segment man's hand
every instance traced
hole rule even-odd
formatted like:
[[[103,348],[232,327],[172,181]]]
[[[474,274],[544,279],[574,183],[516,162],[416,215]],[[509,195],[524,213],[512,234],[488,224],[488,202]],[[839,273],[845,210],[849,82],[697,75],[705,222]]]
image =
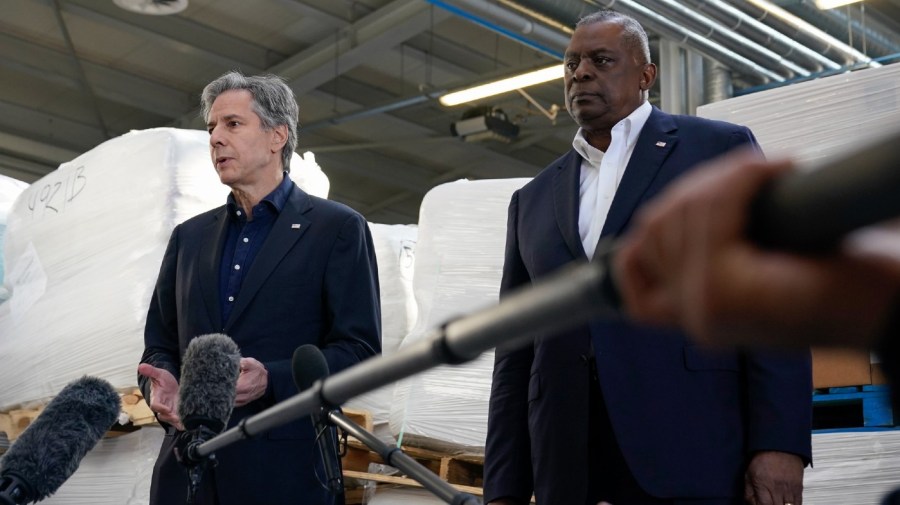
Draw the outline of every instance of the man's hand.
[[[245,405],[261,397],[265,393],[268,382],[268,373],[264,365],[254,358],[241,358],[240,363],[240,373],[236,387],[235,407],[239,407]]]
[[[802,497],[804,464],[799,456],[788,453],[772,451],[762,451],[754,455],[745,474],[745,499],[748,504],[755,505],[802,505]]]
[[[149,364],[143,363],[138,366],[138,373],[150,379],[151,391],[149,402],[149,407],[156,415],[158,420],[173,425],[178,431],[184,431],[183,426],[177,412],[179,386],[178,382],[170,372],[164,369],[155,367]]]

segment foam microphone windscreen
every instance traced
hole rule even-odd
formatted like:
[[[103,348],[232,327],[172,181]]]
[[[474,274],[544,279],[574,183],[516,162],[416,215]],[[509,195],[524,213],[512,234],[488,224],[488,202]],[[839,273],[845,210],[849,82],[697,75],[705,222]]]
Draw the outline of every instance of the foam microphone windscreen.
[[[233,409],[236,393],[236,384],[240,370],[240,352],[238,347],[230,337],[222,334],[208,334],[192,339],[182,359],[182,367],[179,393],[178,414],[187,429],[194,429],[197,423],[216,423],[215,431],[221,431],[225,427]]]
[[[97,443],[115,422],[120,410],[120,397],[111,385],[103,379],[85,376],[65,386],[11,446],[0,462],[0,476],[14,475],[29,484],[35,496],[27,497],[32,501],[40,501],[52,495],[77,469],[82,459]]]
[[[292,358],[292,373],[294,381],[299,391],[304,391],[313,385],[317,380],[325,378],[329,375],[329,367],[325,357],[321,350],[317,346],[310,344],[299,346],[295,351]]]

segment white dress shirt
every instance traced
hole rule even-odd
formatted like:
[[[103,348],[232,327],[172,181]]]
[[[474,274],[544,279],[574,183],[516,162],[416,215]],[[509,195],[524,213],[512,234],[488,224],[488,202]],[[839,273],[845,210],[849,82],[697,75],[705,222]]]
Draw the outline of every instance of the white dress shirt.
[[[584,137],[583,131],[580,127],[573,141],[573,147],[582,158],[579,191],[580,198],[578,224],[580,237],[587,257],[592,258],[616,191],[631,157],[638,137],[652,110],[652,106],[646,101],[628,116],[614,125],[611,131],[612,138],[609,148],[605,153],[591,146]]]

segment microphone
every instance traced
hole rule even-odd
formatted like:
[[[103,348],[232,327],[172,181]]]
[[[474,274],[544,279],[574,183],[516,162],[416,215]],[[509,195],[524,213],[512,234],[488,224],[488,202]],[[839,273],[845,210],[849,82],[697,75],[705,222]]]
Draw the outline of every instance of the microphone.
[[[85,376],[65,386],[12,445],[0,462],[0,505],[16,505],[43,500],[55,493],[77,469],[82,459],[97,443],[117,419],[120,409],[120,398],[112,386],[103,379]]]
[[[342,470],[337,448],[338,444],[337,439],[336,427],[326,422],[325,408],[323,406],[318,413],[312,413],[311,418],[317,435],[316,439],[320,456],[323,460],[326,476],[326,488],[333,493],[338,494],[343,493]],[[318,381],[325,378],[329,375],[329,367],[324,355],[318,347],[309,343],[296,348],[292,358],[292,374],[299,391],[304,391],[310,388]]]
[[[240,370],[240,350],[231,338],[223,334],[209,334],[196,337],[191,340],[183,357],[177,411],[186,430],[179,435],[176,445],[176,455],[181,463],[189,468],[199,465],[206,461],[205,455],[198,454],[197,447],[224,430],[233,409],[236,393],[236,384]]]

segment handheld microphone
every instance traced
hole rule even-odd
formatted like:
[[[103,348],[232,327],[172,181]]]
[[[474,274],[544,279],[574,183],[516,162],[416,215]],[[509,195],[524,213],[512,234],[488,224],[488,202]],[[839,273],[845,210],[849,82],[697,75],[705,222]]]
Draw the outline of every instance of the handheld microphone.
[[[181,463],[189,468],[203,463],[206,458],[197,452],[197,447],[225,429],[233,408],[236,394],[236,384],[240,370],[240,352],[238,347],[230,337],[222,334],[208,334],[192,339],[183,357],[177,410],[185,429],[179,436],[176,446],[176,455]]]
[[[319,452],[325,468],[327,489],[333,493],[338,494],[343,492],[342,470],[337,448],[337,438],[336,427],[326,422],[327,416],[322,408],[319,413],[313,413],[311,417],[317,436],[316,438]],[[299,347],[294,352],[292,360],[292,374],[299,391],[305,391],[314,385],[318,380],[326,378],[329,374],[328,364],[321,350],[315,345],[307,344]]]
[[[120,409],[120,398],[112,386],[103,379],[85,376],[65,386],[12,445],[0,462],[0,505],[16,505],[43,500],[55,493],[77,469],[82,459],[97,443],[116,420]]]

